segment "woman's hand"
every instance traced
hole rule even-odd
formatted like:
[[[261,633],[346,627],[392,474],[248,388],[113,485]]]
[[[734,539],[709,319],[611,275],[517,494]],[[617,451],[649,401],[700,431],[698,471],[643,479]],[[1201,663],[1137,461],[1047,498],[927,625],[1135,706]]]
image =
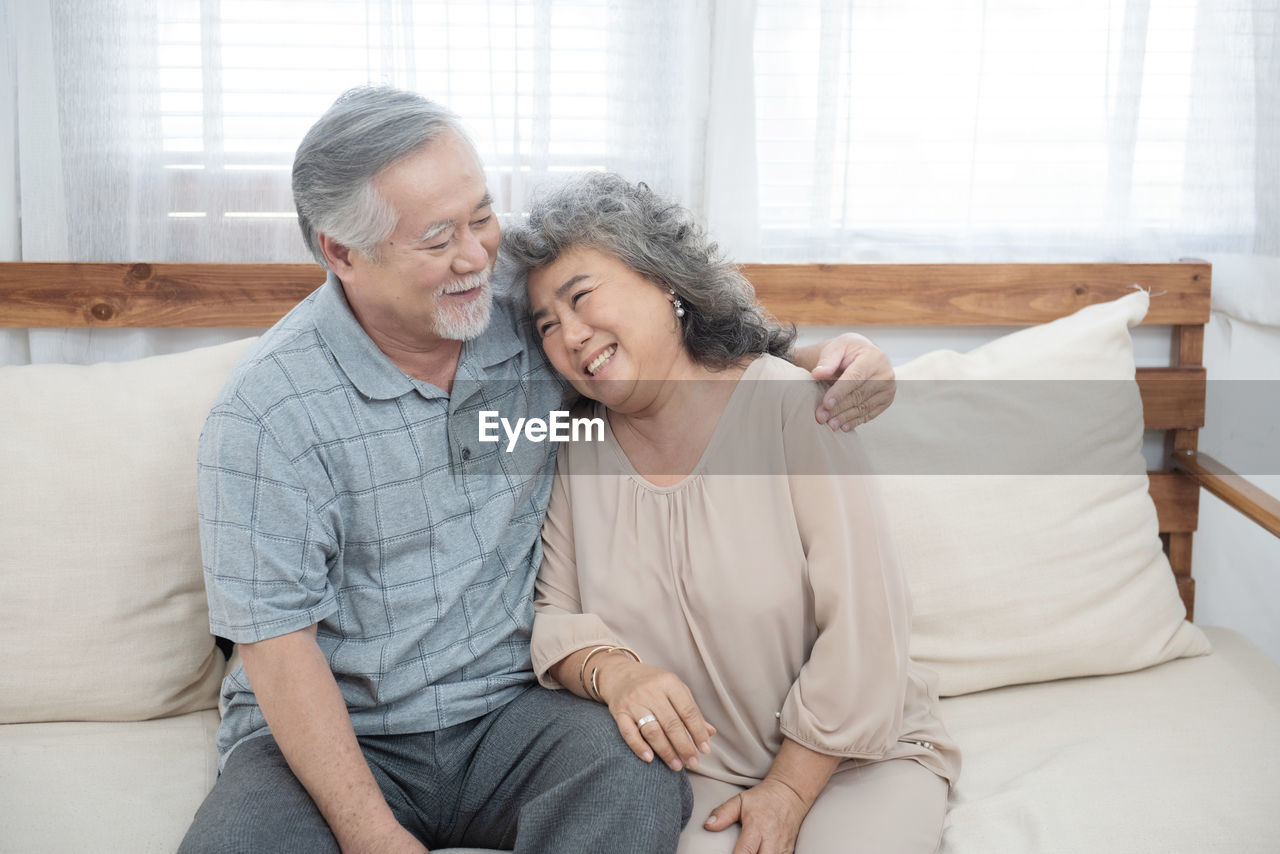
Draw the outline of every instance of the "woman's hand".
[[[768,774],[762,782],[725,802],[713,811],[703,826],[709,831],[721,831],[737,822],[743,827],[732,854],[792,854],[799,829],[810,808],[820,795],[840,761],[840,757],[819,753],[785,736]]]
[[[606,655],[598,667],[596,683],[600,697],[608,706],[626,743],[644,762],[652,761],[655,752],[672,769],[678,771],[685,767],[697,768],[699,753],[710,753],[710,737],[716,729],[705,721],[687,686],[672,673],[631,659],[623,655]]]
[[[721,831],[737,823],[741,823],[741,832],[732,854],[792,854],[800,827],[810,807],[799,794],[784,783],[767,777],[759,784],[735,796],[713,810],[703,827],[711,831]]]

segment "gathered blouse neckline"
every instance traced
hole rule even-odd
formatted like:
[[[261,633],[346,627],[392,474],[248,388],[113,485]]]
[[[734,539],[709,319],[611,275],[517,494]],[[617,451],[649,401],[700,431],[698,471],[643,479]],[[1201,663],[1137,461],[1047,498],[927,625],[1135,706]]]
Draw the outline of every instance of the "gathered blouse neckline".
[[[716,425],[697,462],[686,476],[674,484],[663,486],[653,483],[636,470],[629,457],[618,441],[607,416],[606,407],[598,401],[593,402],[593,414],[604,419],[604,441],[624,473],[634,482],[649,492],[660,494],[669,494],[681,491],[701,479],[711,455],[720,442],[729,420],[725,417],[737,404],[748,384],[747,380],[754,379],[768,360],[768,355],[760,355],[751,362],[735,382],[735,386],[718,416]]]

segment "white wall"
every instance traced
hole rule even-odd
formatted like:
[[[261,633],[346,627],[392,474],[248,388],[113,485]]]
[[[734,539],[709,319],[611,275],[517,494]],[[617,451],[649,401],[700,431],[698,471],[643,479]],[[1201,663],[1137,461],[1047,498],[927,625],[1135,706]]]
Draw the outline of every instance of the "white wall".
[[[1240,473],[1273,496],[1280,496],[1280,258],[1225,256],[1216,260],[1214,272],[1215,310],[1205,336],[1205,359],[1210,383],[1207,424],[1200,434],[1199,448]],[[1194,541],[1193,564],[1197,585],[1197,622],[1238,628],[1280,663],[1280,540],[1249,521],[1216,498],[1202,491],[1199,530]]]

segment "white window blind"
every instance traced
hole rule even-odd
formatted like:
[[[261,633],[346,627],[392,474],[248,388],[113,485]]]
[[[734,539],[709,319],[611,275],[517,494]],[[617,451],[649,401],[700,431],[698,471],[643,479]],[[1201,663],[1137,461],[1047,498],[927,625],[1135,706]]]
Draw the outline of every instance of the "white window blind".
[[[545,173],[603,168],[618,105],[610,103],[610,63],[618,48],[609,6],[606,2],[283,2],[172,0],[162,5],[157,24],[157,56],[162,162],[171,228],[221,234],[236,242],[282,246],[297,233],[288,177],[294,150],[307,129],[343,90],[369,82],[391,84],[420,92],[457,112],[477,145],[500,211],[518,209],[528,196],[528,185]]]

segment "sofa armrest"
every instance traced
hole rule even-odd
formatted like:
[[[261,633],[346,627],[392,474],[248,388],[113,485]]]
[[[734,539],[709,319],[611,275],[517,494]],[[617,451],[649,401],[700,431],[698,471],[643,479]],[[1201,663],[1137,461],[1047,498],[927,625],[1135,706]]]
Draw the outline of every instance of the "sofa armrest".
[[[1280,538],[1280,500],[1268,494],[1212,457],[1194,450],[1177,450],[1172,456],[1171,461],[1174,468],[1187,474],[1203,487],[1274,535]]]

